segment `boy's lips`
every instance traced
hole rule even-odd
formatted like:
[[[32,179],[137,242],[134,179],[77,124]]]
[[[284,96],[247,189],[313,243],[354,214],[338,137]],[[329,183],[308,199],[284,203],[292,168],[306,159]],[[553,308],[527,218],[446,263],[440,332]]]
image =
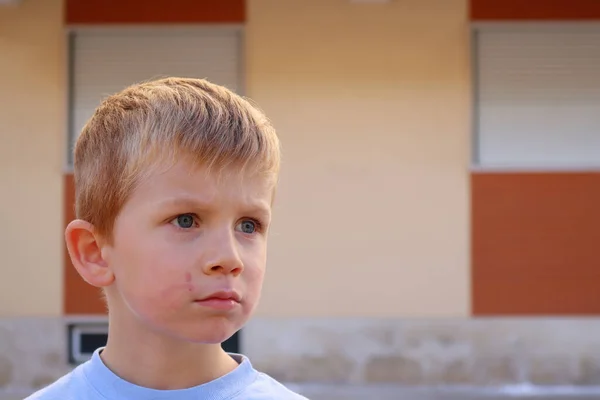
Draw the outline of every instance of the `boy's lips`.
[[[205,307],[226,311],[234,308],[240,304],[241,298],[238,292],[232,289],[226,289],[214,292],[202,298],[195,300],[195,304],[196,303]]]
[[[211,299],[232,300],[239,302],[241,301],[241,297],[238,292],[233,289],[223,289],[212,293],[208,295],[203,298],[196,300],[199,301],[203,301]]]

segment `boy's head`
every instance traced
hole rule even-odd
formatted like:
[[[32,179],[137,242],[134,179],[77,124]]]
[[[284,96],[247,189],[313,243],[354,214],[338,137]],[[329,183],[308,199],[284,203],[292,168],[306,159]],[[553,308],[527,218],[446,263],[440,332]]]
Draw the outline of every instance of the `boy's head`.
[[[192,342],[217,343],[226,339],[246,322],[259,299],[266,260],[266,239],[271,216],[271,207],[280,164],[279,142],[274,129],[264,115],[243,98],[220,86],[198,79],[168,78],[135,85],[105,99],[84,128],[76,143],[74,162],[77,219],[66,228],[66,241],[73,264],[88,283],[105,289],[110,313],[118,320],[127,322],[130,330],[149,330]]]

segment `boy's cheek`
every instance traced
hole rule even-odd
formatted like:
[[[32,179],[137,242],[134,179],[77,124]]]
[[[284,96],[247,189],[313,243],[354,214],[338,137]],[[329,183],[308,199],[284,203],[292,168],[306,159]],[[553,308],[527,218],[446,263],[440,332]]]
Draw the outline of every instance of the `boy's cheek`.
[[[260,295],[264,279],[264,268],[254,268],[244,272],[247,272],[244,277],[246,289],[246,295],[254,301],[260,297]]]

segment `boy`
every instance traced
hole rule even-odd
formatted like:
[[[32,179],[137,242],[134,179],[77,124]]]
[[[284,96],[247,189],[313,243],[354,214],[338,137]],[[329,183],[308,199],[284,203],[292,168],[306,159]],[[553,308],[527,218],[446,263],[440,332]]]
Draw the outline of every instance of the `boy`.
[[[30,396],[29,400],[185,400],[299,400],[305,398],[290,391],[269,376],[257,372],[245,356],[225,353],[219,345],[246,323],[258,302],[264,275],[271,208],[280,166],[279,142],[274,129],[263,114],[241,97],[222,87],[199,79],[168,78],[132,86],[106,99],[99,107],[83,129],[75,148],[76,219],[66,227],[65,238],[72,264],[87,283],[103,289],[109,312],[109,334],[106,346],[96,351],[91,359],[54,383]]]

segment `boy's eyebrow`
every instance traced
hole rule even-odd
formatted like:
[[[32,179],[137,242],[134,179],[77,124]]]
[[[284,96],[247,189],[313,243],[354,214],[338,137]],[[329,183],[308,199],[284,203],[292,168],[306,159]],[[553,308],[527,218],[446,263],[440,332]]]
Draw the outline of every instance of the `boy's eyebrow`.
[[[212,206],[193,197],[187,196],[174,196],[158,201],[155,205],[162,207],[184,207],[195,208],[208,209]],[[244,212],[252,213],[256,213],[266,217],[271,215],[269,203],[262,201],[256,201],[244,203],[243,208]]]

